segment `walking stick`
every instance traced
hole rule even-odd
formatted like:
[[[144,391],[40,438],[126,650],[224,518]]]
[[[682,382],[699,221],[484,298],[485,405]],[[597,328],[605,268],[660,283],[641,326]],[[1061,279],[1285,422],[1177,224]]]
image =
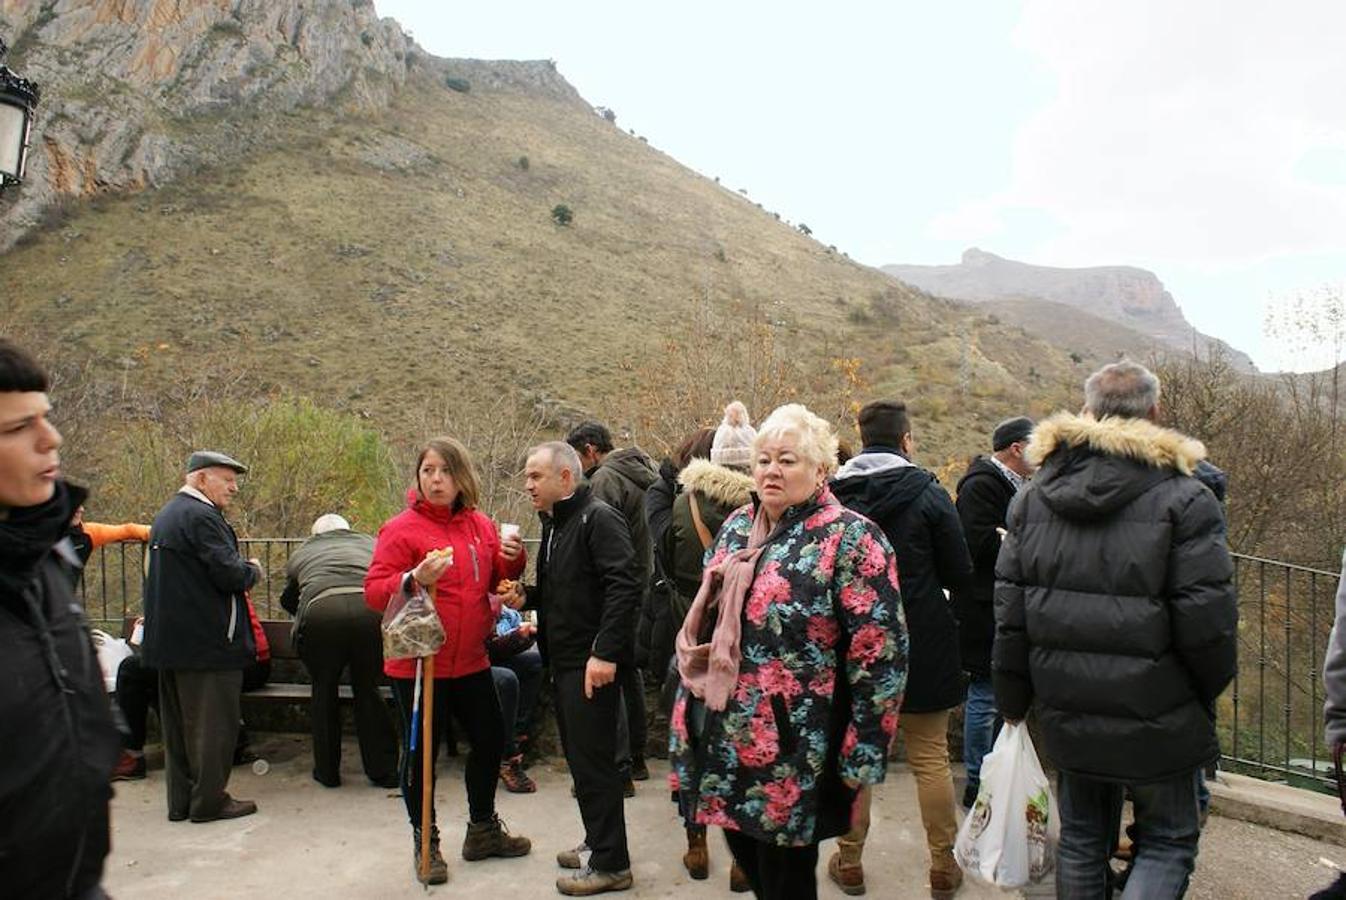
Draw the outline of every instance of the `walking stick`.
[[[423,724],[421,731],[422,765],[421,814],[421,837],[419,869],[422,883],[428,885],[430,865],[431,817],[431,803],[433,791],[434,750],[435,746],[433,727],[433,700],[435,657],[431,655],[423,658],[422,702]],[[429,591],[432,607],[436,598],[436,587],[431,585]]]

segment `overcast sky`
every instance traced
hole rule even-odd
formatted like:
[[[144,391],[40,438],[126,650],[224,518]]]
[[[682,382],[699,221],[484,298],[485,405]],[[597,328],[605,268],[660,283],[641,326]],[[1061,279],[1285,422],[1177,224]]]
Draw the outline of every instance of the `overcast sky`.
[[[1329,364],[1327,359],[1288,359],[1262,333],[1267,305],[1330,285],[1346,289],[1346,1],[1183,0],[1023,0],[1019,2],[762,2],[647,4],[604,0],[452,4],[413,0],[375,0],[380,15],[393,16],[430,52],[445,57],[556,59],[560,71],[590,103],[614,108],[619,121],[683,163],[749,195],[865,263],[953,264],[969,245],[1022,261],[1054,266],[1135,265],[1155,271],[1196,326],[1251,353],[1263,369]]]

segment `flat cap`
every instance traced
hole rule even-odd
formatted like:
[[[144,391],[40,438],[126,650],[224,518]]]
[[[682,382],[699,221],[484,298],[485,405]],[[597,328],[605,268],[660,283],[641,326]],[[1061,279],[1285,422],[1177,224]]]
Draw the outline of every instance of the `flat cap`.
[[[997,425],[992,436],[993,451],[999,451],[1009,447],[1012,443],[1027,441],[1036,424],[1030,418],[1021,416],[1005,420]]]
[[[189,456],[186,469],[188,473],[211,467],[227,467],[241,474],[247,472],[247,467],[225,454],[219,452],[206,450],[200,450],[194,452]]]

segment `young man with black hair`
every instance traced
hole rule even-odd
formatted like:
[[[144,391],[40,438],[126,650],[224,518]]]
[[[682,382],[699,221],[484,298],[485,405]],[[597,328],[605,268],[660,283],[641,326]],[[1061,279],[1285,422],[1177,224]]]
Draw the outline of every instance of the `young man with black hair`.
[[[104,899],[99,882],[109,847],[109,782],[119,745],[99,664],[81,611],[72,589],[80,561],[67,536],[69,524],[87,492],[62,480],[59,454],[62,438],[49,419],[48,377],[34,359],[15,345],[0,338],[0,892],[10,897]]]

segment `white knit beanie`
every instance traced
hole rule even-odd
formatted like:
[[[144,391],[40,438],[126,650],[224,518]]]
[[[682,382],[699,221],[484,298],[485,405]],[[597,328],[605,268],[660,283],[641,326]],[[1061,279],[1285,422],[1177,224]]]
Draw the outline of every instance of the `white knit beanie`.
[[[722,422],[717,429],[713,441],[711,452],[711,461],[719,465],[740,467],[746,469],[751,468],[752,456],[752,445],[757,433],[751,424],[747,410],[742,402],[735,400],[726,406]]]

